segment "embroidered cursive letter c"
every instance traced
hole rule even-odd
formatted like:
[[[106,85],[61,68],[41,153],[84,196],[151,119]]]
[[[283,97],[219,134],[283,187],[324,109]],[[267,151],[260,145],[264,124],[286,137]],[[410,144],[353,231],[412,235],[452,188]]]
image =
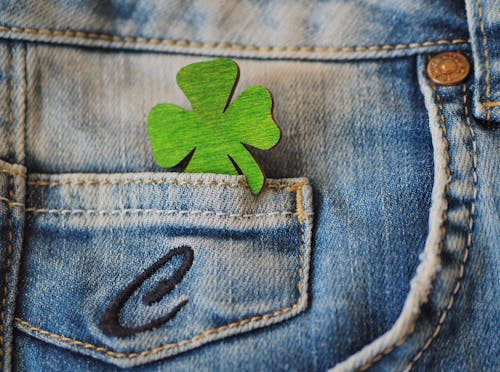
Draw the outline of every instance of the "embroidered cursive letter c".
[[[120,292],[112,303],[106,309],[101,320],[100,325],[103,332],[110,336],[125,337],[156,328],[170,320],[187,304],[188,300],[183,300],[176,305],[167,314],[141,326],[131,327],[124,326],[120,323],[119,316],[121,311],[125,304],[137,289],[148,279],[175,256],[182,256],[182,264],[174,272],[172,276],[159,282],[155,287],[143,296],[143,302],[149,306],[159,301],[174,289],[177,284],[181,282],[184,276],[191,267],[193,262],[194,253],[191,247],[187,246],[181,246],[173,249],[150,266]]]

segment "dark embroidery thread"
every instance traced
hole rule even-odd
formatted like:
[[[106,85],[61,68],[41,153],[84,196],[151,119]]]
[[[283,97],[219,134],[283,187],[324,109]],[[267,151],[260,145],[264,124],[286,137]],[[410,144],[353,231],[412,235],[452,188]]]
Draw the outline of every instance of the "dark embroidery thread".
[[[121,325],[119,319],[120,313],[125,304],[137,289],[148,279],[175,256],[182,256],[182,264],[174,272],[172,276],[159,282],[155,287],[144,295],[142,299],[145,304],[150,305],[158,302],[175,288],[181,281],[192,265],[194,257],[194,253],[191,247],[187,246],[181,246],[173,249],[150,266],[120,292],[118,294],[115,299],[106,309],[99,325],[106,335],[120,337],[125,337],[156,328],[175,317],[178,312],[188,303],[187,299],[180,302],[167,314],[148,323],[141,326],[133,327],[129,327]]]

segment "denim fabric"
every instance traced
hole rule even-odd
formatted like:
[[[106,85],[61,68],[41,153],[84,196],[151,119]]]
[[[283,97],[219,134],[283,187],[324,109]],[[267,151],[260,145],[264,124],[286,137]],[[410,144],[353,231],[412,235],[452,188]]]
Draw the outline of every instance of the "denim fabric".
[[[471,38],[471,44],[475,66],[474,81],[475,85],[473,109],[475,116],[491,124],[498,123],[500,119],[500,74],[497,72],[500,71],[500,4],[495,0],[466,0],[467,14],[470,26]]]
[[[494,1],[325,1],[226,1],[214,2],[170,2],[34,1],[10,3],[0,10],[0,234],[2,300],[1,361],[4,370],[189,370],[498,370],[500,223],[499,135],[496,108],[484,103],[496,101],[498,72]],[[251,85],[265,85],[274,95],[274,116],[282,129],[282,142],[270,151],[253,151],[269,179],[260,196],[253,197],[241,176],[182,173],[182,168],[163,170],[154,163],[145,123],[148,111],[160,101],[190,107],[175,81],[176,72],[184,65],[224,55],[234,58],[240,66],[240,81],[234,97]],[[462,84],[446,87],[435,85],[426,77],[427,58],[444,50],[462,52],[471,62],[471,75]],[[175,286],[149,305],[146,300],[162,282],[175,277]],[[160,260],[178,247],[190,247],[193,257],[185,272],[177,274],[189,259],[179,254]],[[139,329],[177,308],[172,318],[149,329]],[[488,35],[489,63],[484,60],[483,34]],[[123,302],[112,312],[112,305],[131,287]]]
[[[25,289],[18,314],[45,329],[53,329],[57,322],[57,333],[95,345],[107,345],[109,351],[87,346],[85,354],[123,366],[137,365],[188,350],[214,340],[280,322],[304,310],[307,300],[310,248],[311,198],[309,184],[303,179],[267,183],[268,192],[257,199],[247,192],[242,178],[205,175],[146,174],[101,176],[90,179],[85,174],[68,177],[42,177],[29,181],[33,188],[29,196],[33,206],[25,210],[35,217],[30,223],[27,235],[38,238],[26,242],[31,259],[22,269],[32,274],[19,283]],[[164,326],[125,337],[106,334],[100,324],[107,307],[125,286],[172,248],[190,246],[194,252],[192,265],[185,276],[172,292],[152,305],[143,303],[142,297],[164,277],[169,277],[181,264],[179,256],[168,262],[142,283],[124,305],[120,315],[121,324],[131,327],[146,324],[158,318],[182,301],[188,301],[171,322],[166,335]],[[80,351],[82,346],[55,339],[59,346]],[[46,318],[44,308],[56,309],[57,318]],[[52,230],[62,219],[66,221],[56,235]],[[55,244],[60,247],[56,256],[47,248]],[[35,334],[28,324],[22,323],[26,332]],[[110,242],[109,249],[103,247],[103,242]],[[55,340],[50,337],[44,337],[49,343]],[[67,262],[75,262],[70,268]]]

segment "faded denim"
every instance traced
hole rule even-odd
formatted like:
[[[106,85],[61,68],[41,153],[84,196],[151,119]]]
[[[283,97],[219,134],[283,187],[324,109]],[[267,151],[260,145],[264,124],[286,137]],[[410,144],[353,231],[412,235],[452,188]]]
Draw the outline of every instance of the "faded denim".
[[[194,370],[499,370],[500,252],[499,34],[500,14],[495,0],[439,1],[277,1],[167,2],[29,1],[3,3],[0,12],[0,196],[1,367],[5,370]],[[176,71],[187,64],[221,56],[233,57],[240,65],[240,79],[235,96],[251,85],[265,85],[274,95],[274,115],[282,130],[282,142],[270,151],[253,151],[270,179],[259,197],[252,196],[241,176],[181,173],[181,169],[162,170],[154,162],[146,129],[147,112],[159,102],[190,106],[175,82]],[[101,325],[104,315],[123,290],[175,247],[191,247],[194,260],[172,290],[151,305],[143,298],[184,264],[179,254],[153,271],[129,297],[119,311],[119,324],[132,330],[163,316],[184,303],[171,319],[154,328],[119,336]],[[471,75],[462,84],[446,87],[433,84],[426,75],[427,58],[441,51],[461,51],[471,62]]]

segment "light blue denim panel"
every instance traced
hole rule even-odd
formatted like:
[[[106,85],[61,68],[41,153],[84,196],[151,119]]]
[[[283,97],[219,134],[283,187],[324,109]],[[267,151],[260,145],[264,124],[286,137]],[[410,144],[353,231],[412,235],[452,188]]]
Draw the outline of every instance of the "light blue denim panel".
[[[268,180],[266,191],[256,198],[246,188],[243,177],[181,174],[145,174],[116,175],[31,176],[28,182],[30,191],[27,202],[28,228],[19,302],[20,328],[37,338],[122,366],[131,366],[153,361],[188,350],[214,340],[280,322],[306,309],[308,291],[312,210],[310,187],[306,179]],[[124,327],[138,327],[156,320],[180,304],[184,304],[172,319],[145,331],[135,331],[125,335],[109,333],[101,323],[107,308],[124,289],[161,257],[177,247],[190,247],[194,255],[192,265],[172,291],[152,304],[143,304],[143,296],[151,291],[160,281],[173,276],[182,264],[182,256],[178,255],[160,265],[150,277],[141,281],[119,309],[119,323]]]

